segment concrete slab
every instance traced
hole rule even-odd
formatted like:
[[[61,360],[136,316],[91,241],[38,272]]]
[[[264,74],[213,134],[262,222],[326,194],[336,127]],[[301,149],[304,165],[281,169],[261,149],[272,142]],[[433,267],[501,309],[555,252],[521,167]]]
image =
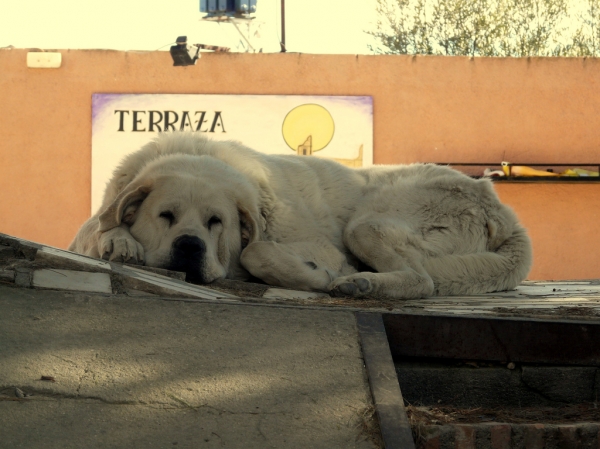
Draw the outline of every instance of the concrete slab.
[[[105,296],[90,293],[32,290],[0,285],[0,416],[0,446],[36,448],[126,447],[131,448],[169,447],[186,448],[211,447],[246,448],[288,447],[295,448],[373,448],[375,444],[362,432],[364,412],[372,405],[360,349],[354,315],[347,311],[326,311],[233,304],[215,304],[145,298],[129,298],[122,295]],[[14,388],[22,390],[29,397],[17,399]],[[41,376],[52,376],[55,382],[41,380]]]

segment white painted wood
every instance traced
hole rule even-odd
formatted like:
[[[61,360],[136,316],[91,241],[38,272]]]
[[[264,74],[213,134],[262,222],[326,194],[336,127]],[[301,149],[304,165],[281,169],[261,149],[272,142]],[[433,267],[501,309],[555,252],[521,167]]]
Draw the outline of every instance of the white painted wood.
[[[173,278],[158,273],[154,273],[134,266],[129,265],[127,266],[123,266],[124,271],[133,271],[138,274],[145,275],[149,275],[154,277],[158,279],[167,280],[173,280]]]
[[[525,281],[524,284],[527,285],[550,285],[548,284],[555,285],[559,284],[568,285],[598,285],[596,284],[592,284],[592,282],[590,281]]]
[[[436,297],[424,299],[404,301],[402,306],[408,310],[413,309],[435,314],[437,313],[461,315],[484,314],[492,314],[502,313],[503,309],[512,309],[516,310],[533,309],[545,314],[563,308],[587,310],[594,312],[600,312],[600,285],[587,281],[563,281],[559,282],[525,282],[515,290],[506,292],[498,292],[481,295],[461,297]]]
[[[93,273],[78,271],[55,269],[42,269],[40,270],[35,270],[33,274],[33,287],[42,288],[82,291],[105,293],[112,294],[112,289],[109,273]]]
[[[532,286],[526,285],[519,286],[516,291],[520,294],[538,296],[563,296],[566,294],[600,294],[600,285],[580,284],[572,284],[558,283],[556,284],[549,284]]]
[[[168,277],[147,272],[143,270],[132,267],[128,267],[122,266],[120,272],[139,280],[162,288],[171,290],[204,299],[236,299],[239,297],[222,292],[193,284],[189,284],[182,281],[175,280]]]
[[[43,246],[39,251],[50,255],[67,259],[88,265],[94,267],[111,270],[110,263],[106,261],[85,256],[75,253],[67,251],[52,247]]]

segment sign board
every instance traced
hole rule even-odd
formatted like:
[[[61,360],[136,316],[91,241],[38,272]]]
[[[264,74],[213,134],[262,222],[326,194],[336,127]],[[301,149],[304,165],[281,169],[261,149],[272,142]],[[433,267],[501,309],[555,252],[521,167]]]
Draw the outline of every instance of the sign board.
[[[373,165],[373,115],[372,98],[368,96],[231,95],[177,94],[94,94],[92,100],[92,215],[100,207],[105,187],[115,169],[123,157],[139,149],[161,132],[179,131],[203,133],[210,138],[221,140],[237,140],[249,147],[268,154],[299,154],[304,156],[334,159],[350,167],[359,167]]]

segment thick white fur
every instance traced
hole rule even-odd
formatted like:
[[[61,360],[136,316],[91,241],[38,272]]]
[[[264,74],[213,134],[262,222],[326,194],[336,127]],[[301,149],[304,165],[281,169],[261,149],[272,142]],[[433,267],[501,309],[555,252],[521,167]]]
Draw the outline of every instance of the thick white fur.
[[[84,224],[69,249],[91,256],[145,262],[151,266],[168,267],[171,244],[181,234],[197,236],[207,244],[201,268],[203,283],[219,278],[246,279],[249,273],[273,285],[361,297],[414,298],[435,295],[465,295],[513,289],[526,277],[531,265],[532,253],[530,240],[511,209],[501,203],[488,180],[476,180],[446,167],[428,164],[350,169],[335,162],[314,157],[267,155],[252,150],[237,142],[212,141],[193,133],[164,133],[138,151],[125,158],[108,183],[100,212]],[[170,227],[157,214],[174,201],[178,204],[177,221]],[[210,228],[206,221],[216,213],[223,222]]]

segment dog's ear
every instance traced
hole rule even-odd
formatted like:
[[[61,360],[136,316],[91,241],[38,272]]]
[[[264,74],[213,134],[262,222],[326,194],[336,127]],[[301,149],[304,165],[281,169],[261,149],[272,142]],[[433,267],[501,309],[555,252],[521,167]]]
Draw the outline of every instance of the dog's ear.
[[[260,231],[258,217],[258,213],[253,213],[248,209],[238,204],[238,209],[240,221],[240,227],[242,246],[242,250],[251,243],[255,241],[259,240],[260,235]]]
[[[122,191],[117,195],[114,201],[110,204],[106,210],[99,215],[99,231],[102,232],[112,229],[124,223],[130,226],[134,223],[139,206],[152,190],[154,184],[152,179],[146,179],[131,183]]]

